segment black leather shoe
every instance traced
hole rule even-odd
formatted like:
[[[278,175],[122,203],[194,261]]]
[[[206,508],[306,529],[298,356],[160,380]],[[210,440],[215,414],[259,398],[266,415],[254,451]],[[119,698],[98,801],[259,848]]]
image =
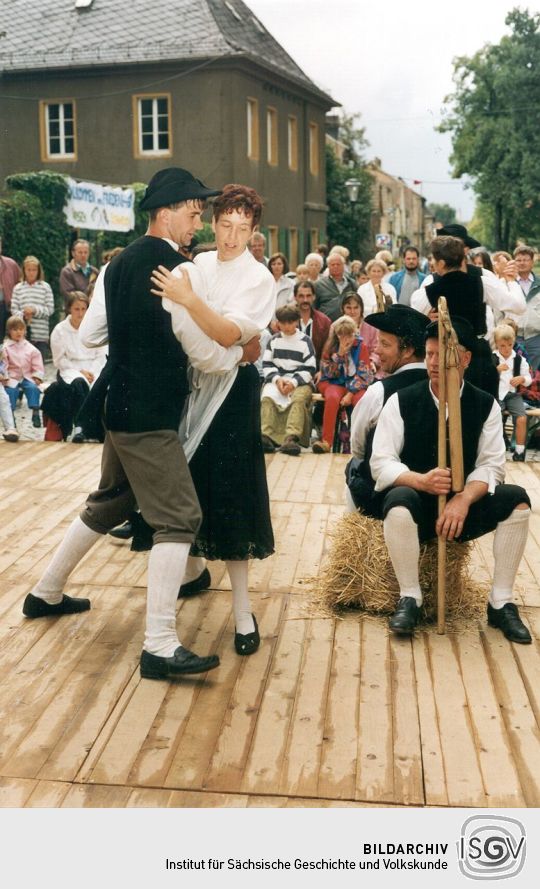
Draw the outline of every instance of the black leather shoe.
[[[264,453],[275,453],[276,447],[274,443],[270,437],[262,433],[261,437],[262,445]]]
[[[520,453],[515,452],[513,453],[512,460],[515,462],[525,462],[526,456],[526,452],[524,451]]]
[[[62,600],[56,604],[49,604],[44,600],[30,593],[26,596],[23,606],[23,614],[29,618],[35,618],[53,616],[58,616],[83,612],[91,609],[91,605],[90,600],[86,598],[73,598],[64,594]]]
[[[406,596],[399,599],[396,609],[389,621],[389,626],[392,631],[398,634],[409,635],[413,633],[416,625],[419,621],[421,610],[417,605],[415,597]]]
[[[178,598],[190,597],[195,595],[200,592],[209,588],[211,583],[211,576],[209,571],[206,567],[199,577],[181,586],[178,594]]]
[[[237,654],[242,655],[251,655],[257,651],[260,645],[260,637],[257,622],[255,615],[252,614],[255,627],[255,629],[252,633],[246,634],[240,634],[235,632],[234,641],[234,646]]]
[[[131,521],[126,521],[125,523],[112,529],[108,532],[110,536],[114,537],[116,539],[126,540],[133,537],[133,525]]]
[[[131,551],[140,552],[151,550],[153,545],[153,535],[155,529],[146,522],[141,513],[137,513],[132,516],[133,537],[131,547]]]
[[[508,640],[518,643],[527,644],[532,642],[531,635],[519,616],[518,607],[513,603],[507,603],[500,609],[495,609],[488,603],[487,610],[488,624],[493,627],[500,629]]]
[[[162,679],[173,678],[177,676],[206,672],[219,666],[220,661],[218,655],[212,655],[205,657],[200,657],[180,645],[175,651],[173,656],[168,658],[154,655],[143,650],[140,661],[140,674],[142,678],[155,679]]]

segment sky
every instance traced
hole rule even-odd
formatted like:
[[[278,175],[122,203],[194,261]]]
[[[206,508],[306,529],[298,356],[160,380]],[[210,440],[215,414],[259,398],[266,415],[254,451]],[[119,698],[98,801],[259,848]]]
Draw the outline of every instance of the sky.
[[[365,159],[381,158],[383,169],[392,175],[403,177],[411,187],[413,179],[422,180],[422,186],[413,186],[432,202],[447,203],[454,207],[461,221],[469,221],[474,211],[474,192],[461,181],[451,179],[451,134],[438,134],[434,129],[440,119],[445,97],[453,90],[453,58],[460,56],[471,56],[487,43],[496,43],[509,31],[504,22],[507,13],[516,6],[534,11],[537,3],[506,0],[388,0],[384,3],[347,0],[244,0],[255,14],[313,81],[341,104],[347,113],[361,113],[359,124],[364,127],[369,144]]]

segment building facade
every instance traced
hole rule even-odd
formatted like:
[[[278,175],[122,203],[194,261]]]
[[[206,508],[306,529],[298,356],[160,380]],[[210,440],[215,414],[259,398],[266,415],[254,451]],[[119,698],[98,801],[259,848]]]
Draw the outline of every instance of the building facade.
[[[268,251],[284,250],[293,263],[325,235],[326,221],[324,149],[326,111],[337,103],[306,76],[241,0],[56,0],[11,0],[5,34],[0,40],[0,118],[4,123],[0,135],[0,182],[13,173],[49,169],[80,179],[120,185],[147,181],[163,166],[184,166],[207,183],[243,182],[257,189],[265,198],[264,230],[269,238]]]
[[[373,179],[371,231],[374,245],[378,235],[387,236],[391,245],[390,249],[394,256],[399,256],[407,245],[415,245],[421,252],[425,252],[434,235],[434,218],[426,212],[426,199],[416,191],[406,185],[403,179],[394,177],[384,171],[379,160],[375,159],[366,166]]]

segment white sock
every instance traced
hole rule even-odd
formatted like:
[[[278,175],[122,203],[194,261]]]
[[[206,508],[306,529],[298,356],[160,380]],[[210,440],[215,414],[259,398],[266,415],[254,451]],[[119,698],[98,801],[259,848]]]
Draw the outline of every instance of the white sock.
[[[493,545],[494,563],[493,585],[489,597],[489,601],[493,608],[499,609],[509,602],[513,601],[513,587],[518,568],[524,552],[528,531],[530,508],[525,509],[515,509],[508,518],[498,524],[495,533]]]
[[[419,558],[420,550],[417,526],[408,510],[402,506],[396,506],[389,511],[383,523],[385,541],[400,589],[400,597],[409,596],[415,598],[418,606],[422,604],[423,599],[419,581]]]
[[[176,607],[179,588],[185,573],[186,564],[191,544],[178,542],[163,542],[155,544],[151,550],[148,565],[148,580],[146,629],[143,647],[147,652],[164,657],[171,657],[180,644],[176,627]]]
[[[245,635],[254,632],[255,626],[253,621],[251,605],[248,590],[248,560],[242,561],[226,561],[226,565],[231,582],[233,602],[233,608],[236,632]]]
[[[515,448],[515,452],[516,454],[520,454],[524,452],[525,448],[525,446],[523,445],[516,445]]]
[[[43,575],[32,591],[33,595],[51,604],[58,604],[62,599],[64,586],[70,574],[90,549],[103,535],[91,530],[78,516],[72,523]]]
[[[206,560],[201,557],[188,556],[186,569],[182,584],[188,583],[198,578],[202,574],[206,567]]]

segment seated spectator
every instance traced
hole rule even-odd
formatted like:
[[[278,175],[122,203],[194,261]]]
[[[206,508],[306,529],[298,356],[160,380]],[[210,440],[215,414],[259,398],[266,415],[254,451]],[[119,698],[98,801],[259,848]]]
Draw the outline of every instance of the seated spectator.
[[[378,360],[376,350],[378,339],[377,330],[373,327],[364,321],[364,309],[362,297],[355,293],[346,293],[341,303],[342,314],[351,317],[355,323],[358,331],[368,349],[370,357],[370,367],[374,373],[378,366]]]
[[[11,405],[12,411],[15,411],[20,392],[24,392],[28,405],[32,412],[32,425],[36,428],[41,428],[41,421],[39,411],[41,391],[39,387],[44,379],[44,368],[42,356],[38,349],[26,340],[26,324],[20,317],[11,317],[6,323],[6,332],[9,339],[5,342],[5,352],[7,359],[7,368],[8,380],[6,389]]]
[[[309,280],[315,285],[319,279],[324,265],[324,260],[322,256],[318,253],[309,253],[305,258],[305,265],[307,266],[309,275]]]
[[[7,357],[3,345],[0,344],[0,418],[4,427],[3,439],[12,443],[18,441],[19,436],[15,426],[15,421],[9,398],[6,392],[5,387],[8,381],[7,364]]]
[[[375,288],[380,286],[385,298],[386,304],[393,304],[397,302],[397,296],[395,288],[384,279],[388,271],[386,264],[382,260],[376,259],[371,259],[366,266],[366,271],[370,280],[358,288],[357,292],[363,299],[365,315],[374,313],[378,311],[376,292]]]
[[[345,291],[354,291],[354,284],[352,280],[345,272],[345,261],[341,253],[331,253],[328,258],[328,276],[321,276],[315,286],[316,298],[315,307],[324,313],[333,321],[337,320],[340,316],[341,310],[341,301]]]
[[[60,292],[64,299],[67,309],[67,299],[70,293],[74,291],[82,292],[87,295],[89,286],[95,281],[98,275],[98,269],[93,266],[89,263],[90,249],[90,245],[88,241],[84,239],[77,239],[73,244],[71,250],[72,260],[61,270],[60,277]]]
[[[322,438],[313,444],[313,452],[318,453],[328,453],[332,450],[336,421],[340,407],[355,406],[374,378],[369,368],[369,352],[357,330],[355,322],[349,316],[342,316],[332,324],[328,340],[323,350],[321,362],[321,378],[317,388],[325,397],[323,419]]]
[[[42,407],[46,423],[45,440],[66,440],[71,433],[74,421],[91,387],[103,368],[106,358],[106,347],[91,348],[84,346],[79,336],[79,328],[89,305],[87,296],[81,292],[75,292],[68,297],[68,316],[54,328],[51,337],[51,345],[53,362],[57,370],[57,381],[50,385],[45,394]],[[78,443],[85,441],[82,428],[77,425],[73,431],[72,441]]]
[[[295,272],[295,276],[294,283],[298,283],[303,282],[309,280],[309,272],[308,268],[306,264],[299,264],[296,268]]]
[[[287,259],[283,253],[277,252],[272,255],[268,262],[268,267],[274,277],[276,284],[276,309],[285,305],[293,300],[293,295],[294,283],[287,275],[289,268]]]
[[[300,311],[294,304],[277,308],[276,315],[279,331],[268,342],[264,356],[263,367],[266,384],[262,390],[261,413],[261,425],[263,448],[266,452],[273,452],[278,444],[281,453],[296,456],[300,455],[301,445],[308,446],[311,427],[311,417],[312,381],[315,371],[315,353],[310,338],[298,330]]]
[[[12,315],[23,319],[27,326],[27,334],[29,342],[39,350],[44,361],[49,357],[49,319],[54,311],[54,299],[51,287],[44,279],[43,269],[40,260],[34,256],[30,255],[23,259],[21,281],[13,288],[11,309]]]
[[[310,281],[294,285],[294,296],[300,313],[299,326],[300,331],[310,338],[313,344],[316,360],[316,369],[318,372],[323,347],[327,340],[330,332],[331,322],[327,316],[313,307],[315,299],[315,288]]]
[[[494,330],[495,349],[493,356],[499,376],[499,389],[498,396],[501,409],[508,412],[513,418],[515,425],[516,445],[513,460],[517,462],[525,462],[525,452],[527,425],[527,418],[523,399],[517,390],[519,386],[530,386],[532,379],[529,366],[526,360],[514,350],[515,338],[514,330],[507,324],[500,324]]]

